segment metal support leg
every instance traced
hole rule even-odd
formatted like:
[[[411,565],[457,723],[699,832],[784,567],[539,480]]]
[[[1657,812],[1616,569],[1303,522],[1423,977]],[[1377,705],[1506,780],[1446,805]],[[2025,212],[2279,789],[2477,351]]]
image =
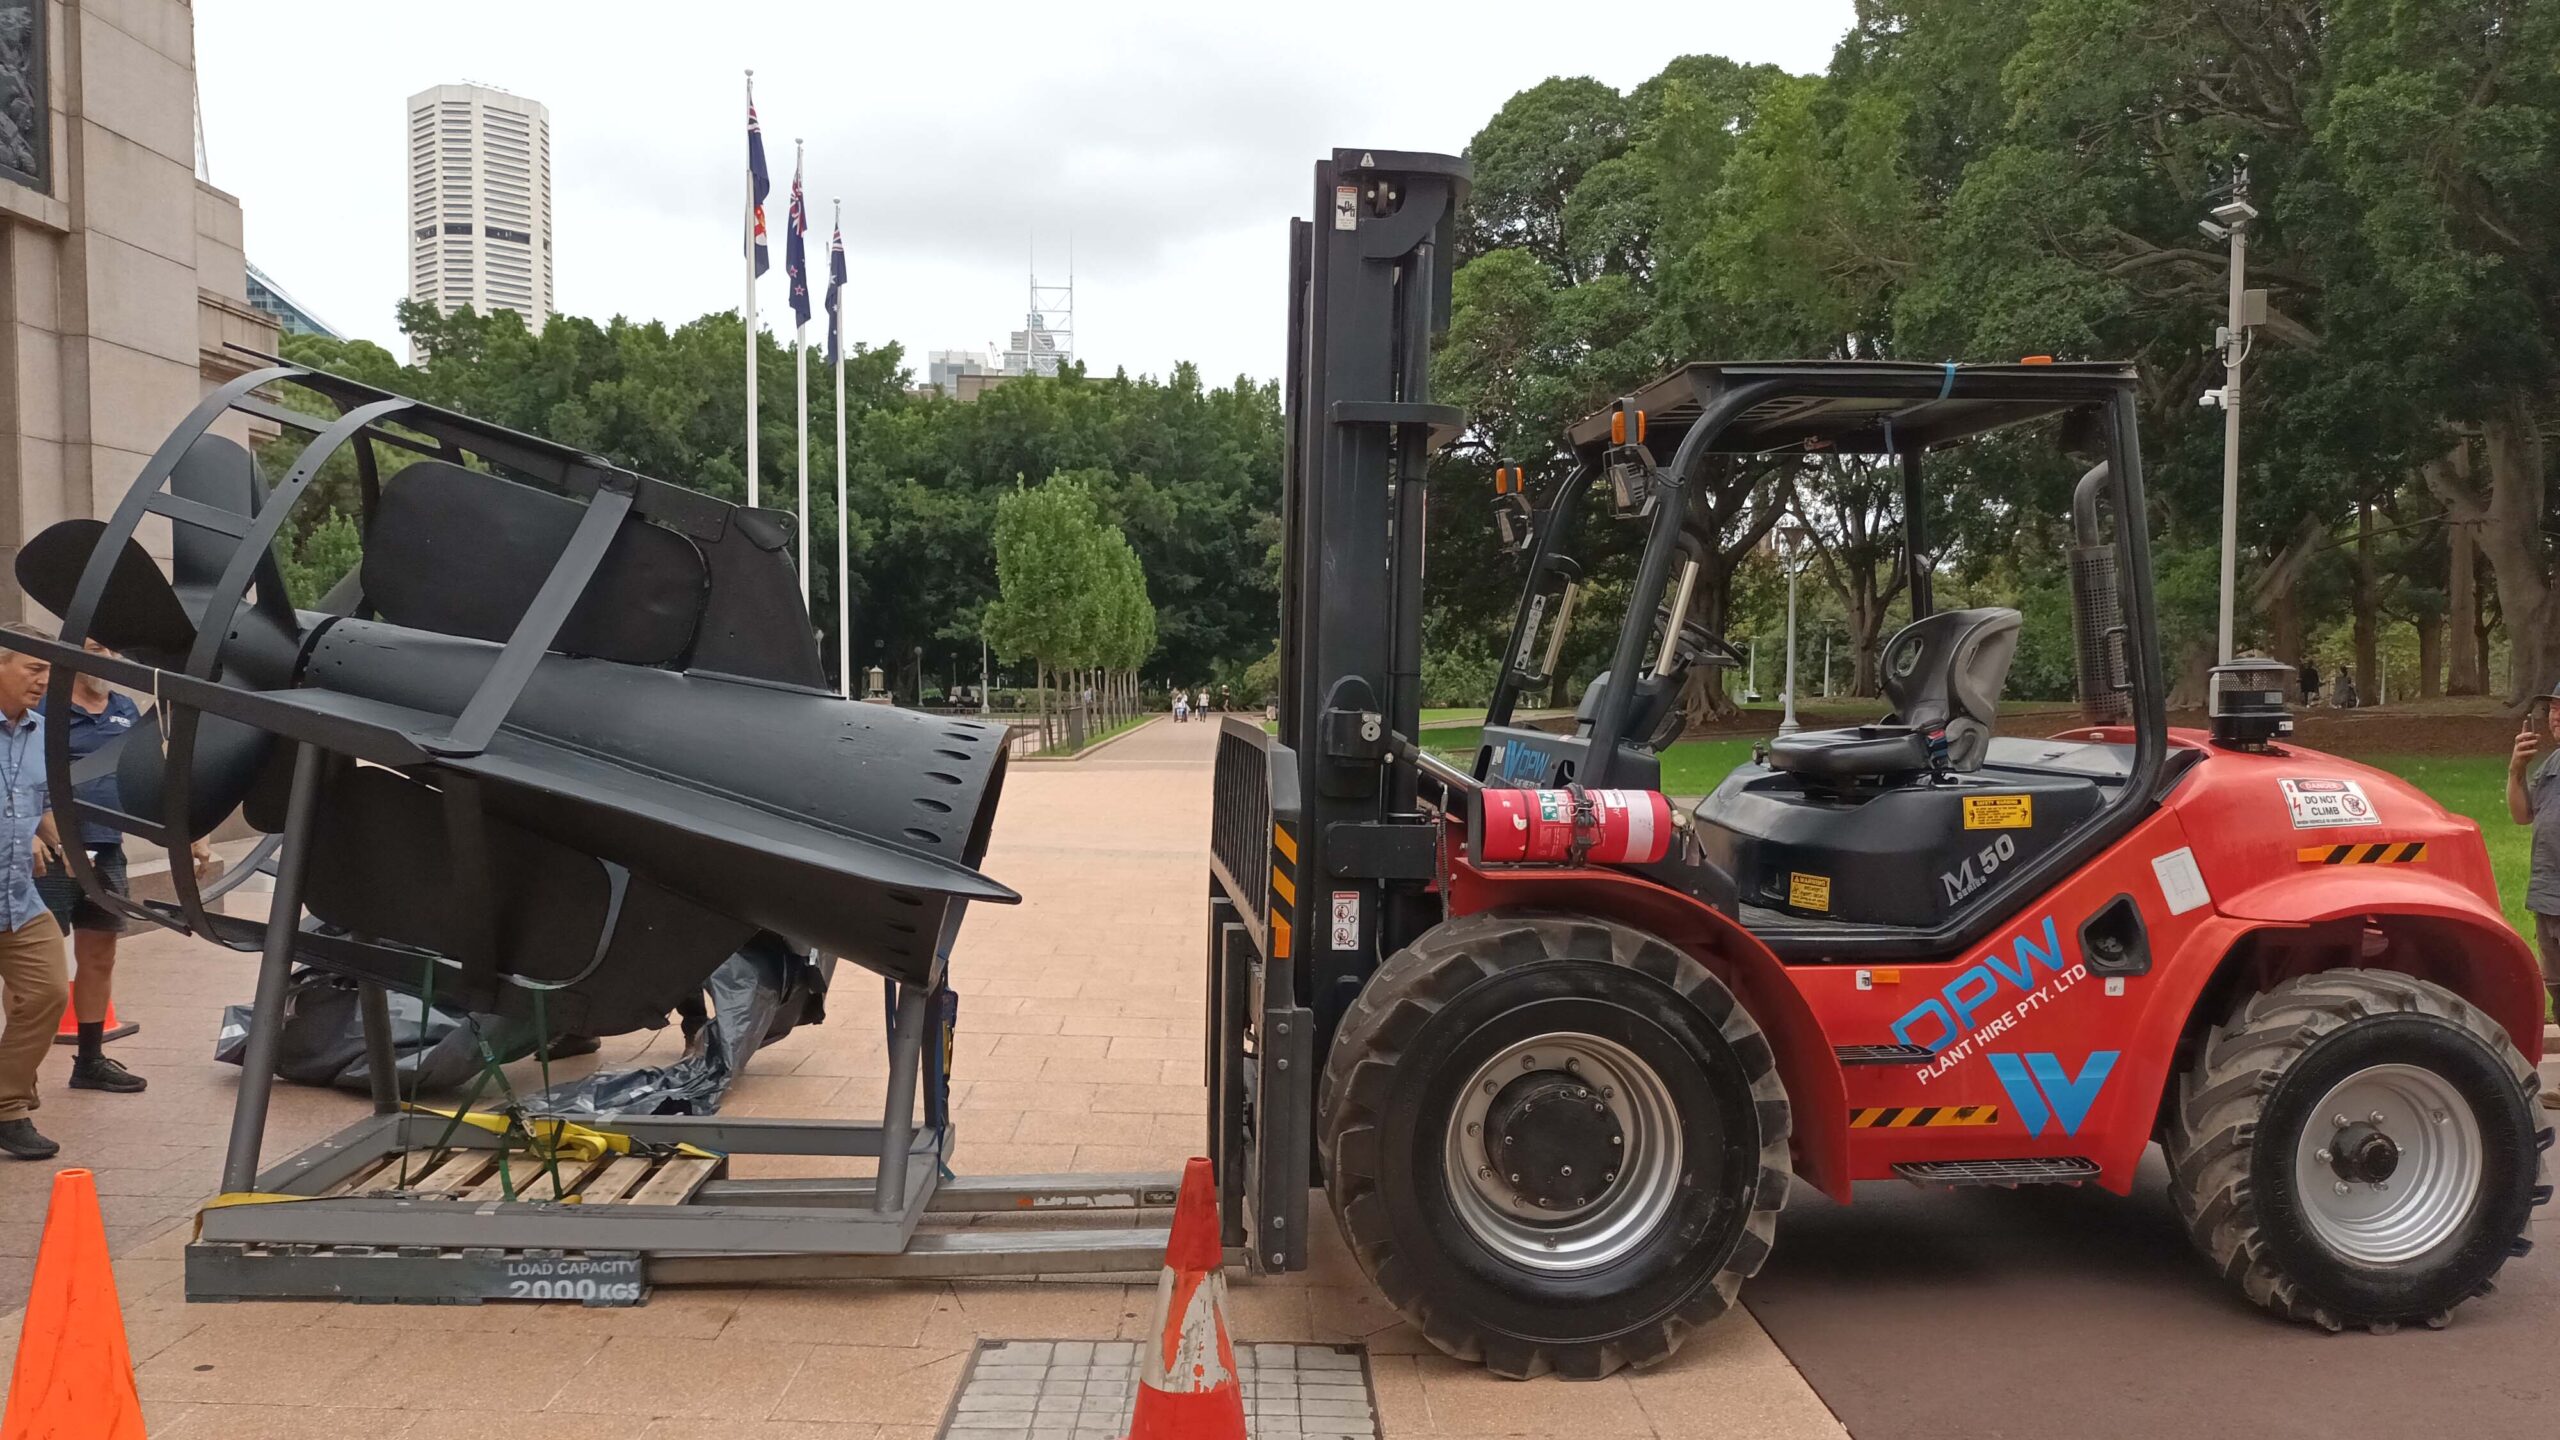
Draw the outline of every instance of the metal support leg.
[[[254,1190],[282,1032],[294,937],[298,926],[311,827],[323,755],[308,745],[296,745],[285,833],[267,924],[263,952],[222,1179],[225,1194]]]
[[[398,1112],[397,1062],[386,990],[380,985],[369,981],[360,983],[359,993],[361,1026],[364,1038],[371,1095],[376,1113],[390,1114]]]
[[[931,986],[902,985],[891,1047],[891,1069],[884,1102],[878,1182],[873,1208],[880,1213],[897,1213],[905,1207],[909,1156],[914,1126],[914,1110],[920,1062],[935,991]]]

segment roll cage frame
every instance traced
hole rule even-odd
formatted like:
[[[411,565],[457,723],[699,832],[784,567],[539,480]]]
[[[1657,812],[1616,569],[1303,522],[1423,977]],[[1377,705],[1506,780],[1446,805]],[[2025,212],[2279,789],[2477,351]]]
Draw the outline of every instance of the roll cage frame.
[[[1640,703],[1685,680],[1685,670],[1653,674],[1645,650],[1675,570],[1695,482],[1710,457],[1767,455],[1802,449],[1897,457],[1902,471],[1904,558],[1915,620],[1934,612],[1923,499],[1927,451],[1999,429],[2059,415],[2095,420],[2100,492],[2112,514],[2122,610],[2123,684],[2131,697],[2132,762],[2126,779],[2087,823],[2030,863],[2009,869],[1945,924],[1928,929],[1820,922],[1789,924],[1785,947],[1837,958],[1944,950],[1972,943],[2033,895],[2071,873],[2154,808],[2168,767],[2166,700],[2154,611],[2133,367],[2114,363],[1959,365],[1897,362],[1811,361],[1686,365],[1576,424],[1569,433],[1573,466],[1534,511],[1526,575],[1485,725],[1509,726],[1524,690],[1557,677],[1527,668],[1551,581],[1579,582],[1580,566],[1561,547],[1589,487],[1617,463],[1644,467],[1652,494],[1634,584],[1611,651],[1608,674],[1638,678],[1605,687],[1593,716],[1580,783],[1597,788],[1624,781],[1649,742],[1627,732]],[[1652,457],[1666,443],[1674,447],[1667,465]],[[1570,603],[1559,607],[1558,626],[1572,623]]]

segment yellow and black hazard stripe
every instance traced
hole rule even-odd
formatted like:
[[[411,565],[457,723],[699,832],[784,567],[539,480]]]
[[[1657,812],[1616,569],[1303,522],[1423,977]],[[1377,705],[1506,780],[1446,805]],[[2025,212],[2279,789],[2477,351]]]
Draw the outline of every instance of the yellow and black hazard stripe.
[[[2427,856],[2427,841],[2303,846],[2296,852],[2300,863],[2333,865],[2364,864],[2399,864],[2425,862]]]
[[[2001,1114],[1995,1105],[1968,1106],[1853,1108],[1849,1111],[1851,1128],[1934,1128],[1956,1126],[1983,1126],[1997,1123]]]
[[[1288,957],[1291,953],[1293,931],[1291,917],[1294,913],[1297,893],[1293,870],[1298,858],[1298,844],[1286,826],[1275,822],[1272,832],[1271,879],[1272,902],[1270,908],[1271,946],[1274,957]]]

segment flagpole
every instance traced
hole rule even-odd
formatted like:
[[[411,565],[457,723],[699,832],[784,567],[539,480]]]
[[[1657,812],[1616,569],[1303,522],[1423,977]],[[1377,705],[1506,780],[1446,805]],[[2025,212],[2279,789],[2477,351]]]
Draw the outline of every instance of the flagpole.
[[[758,402],[755,229],[757,204],[753,166],[745,177],[744,225],[746,237],[744,249],[745,289],[740,312],[745,339],[746,503],[750,509],[758,505]],[[753,112],[752,69],[746,71],[747,98],[751,120]]]
[[[850,341],[844,321],[841,287],[830,286],[837,291],[830,320],[836,337],[834,370],[835,400],[836,515],[838,524],[836,540],[836,586],[840,688],[845,697],[851,699],[850,632],[850,580],[848,550],[846,422],[844,372]],[[841,201],[836,200],[834,235],[841,239]]]
[[[797,503],[798,515],[798,552],[801,590],[805,612],[811,596],[810,529],[808,502],[808,411],[805,324],[799,321],[795,310],[795,361],[797,373],[798,449]],[[806,205],[801,199],[805,152],[804,143],[795,138],[794,204]],[[793,222],[796,227],[805,223],[804,210]],[[801,284],[806,285],[805,259]]]

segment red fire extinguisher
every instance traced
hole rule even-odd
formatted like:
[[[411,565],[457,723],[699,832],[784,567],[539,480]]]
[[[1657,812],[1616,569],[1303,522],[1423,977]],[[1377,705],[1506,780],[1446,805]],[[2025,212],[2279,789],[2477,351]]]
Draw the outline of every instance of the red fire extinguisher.
[[[1647,864],[1667,855],[1674,827],[1670,803],[1660,792],[1610,789],[1590,790],[1577,785],[1560,790],[1487,789],[1481,793],[1483,812],[1483,858],[1489,862],[1588,864]]]

